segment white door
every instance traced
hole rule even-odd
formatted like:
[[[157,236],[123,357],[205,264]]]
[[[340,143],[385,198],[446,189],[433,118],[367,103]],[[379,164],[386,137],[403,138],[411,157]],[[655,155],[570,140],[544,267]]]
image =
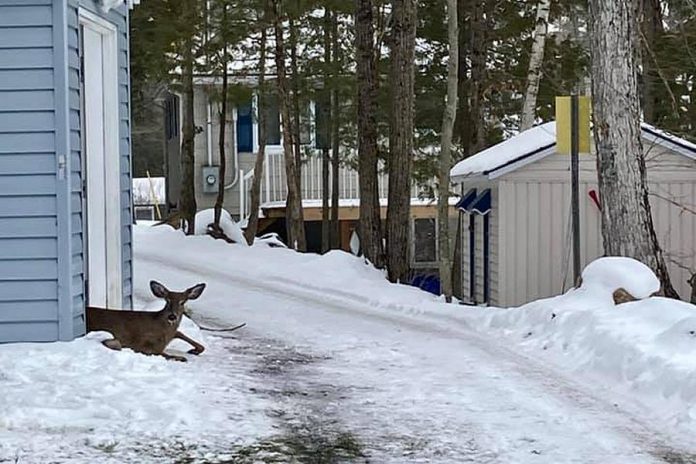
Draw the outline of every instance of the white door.
[[[120,308],[122,295],[121,254],[120,179],[118,113],[118,93],[116,39],[116,27],[86,11],[80,11],[82,74],[81,105],[82,109],[83,171],[83,211],[87,293],[87,304],[91,306]]]

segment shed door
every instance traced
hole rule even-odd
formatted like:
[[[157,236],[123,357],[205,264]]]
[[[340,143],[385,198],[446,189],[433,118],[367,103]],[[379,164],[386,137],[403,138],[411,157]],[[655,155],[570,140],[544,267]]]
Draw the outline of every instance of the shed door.
[[[83,124],[83,179],[85,242],[87,303],[91,306],[120,308],[122,301],[120,187],[118,77],[116,33],[116,27],[86,11],[80,11],[81,51],[83,64],[81,101]]]

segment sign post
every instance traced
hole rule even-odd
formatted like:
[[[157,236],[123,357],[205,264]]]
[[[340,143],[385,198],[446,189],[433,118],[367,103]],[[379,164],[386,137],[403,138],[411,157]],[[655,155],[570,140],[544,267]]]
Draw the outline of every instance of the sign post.
[[[589,98],[573,95],[569,97],[556,97],[557,151],[561,154],[570,155],[571,186],[571,219],[572,241],[573,269],[574,284],[578,284],[581,274],[580,210],[579,179],[579,153],[590,153],[590,123]]]

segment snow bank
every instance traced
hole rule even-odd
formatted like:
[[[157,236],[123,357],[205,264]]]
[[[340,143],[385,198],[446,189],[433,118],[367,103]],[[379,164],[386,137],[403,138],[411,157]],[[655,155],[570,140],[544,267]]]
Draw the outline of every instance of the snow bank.
[[[619,257],[604,257],[591,262],[582,273],[582,289],[598,294],[606,294],[610,297],[617,290],[622,289],[626,291],[632,296],[638,299],[647,298],[660,290],[660,282],[651,269],[642,263],[634,259]]]
[[[639,262],[623,258],[600,258],[585,268],[582,287],[557,297],[536,301],[518,308],[477,310],[468,311],[465,317],[471,325],[481,330],[494,332],[509,344],[521,346],[544,357],[576,375],[590,378],[598,384],[622,395],[629,394],[648,404],[668,423],[679,423],[692,429],[696,426],[696,307],[683,302],[659,297],[649,297],[659,289],[659,282],[651,270]],[[636,297],[648,299],[623,304],[618,311],[610,295],[618,288],[623,288]]]
[[[229,212],[223,209],[221,213],[220,226],[227,237],[233,240],[238,244],[245,246],[248,246],[242,230],[236,222],[232,218]],[[195,235],[206,235],[208,226],[214,222],[215,209],[206,209],[197,213],[195,217]]]
[[[230,276],[249,283],[266,282],[275,287],[287,287],[292,291],[300,287],[305,291],[311,291],[318,295],[330,294],[345,297],[378,307],[386,305],[399,307],[406,311],[421,311],[416,305],[436,301],[434,296],[409,285],[390,285],[384,272],[376,269],[362,258],[337,250],[323,255],[298,253],[291,249],[265,246],[235,247],[206,236],[186,237],[182,232],[169,228],[151,228],[134,226],[135,255],[193,270],[202,269]],[[199,307],[200,301],[190,303],[191,308]],[[171,250],[177,250],[176,256],[171,256]],[[146,278],[158,278],[155,274]]]
[[[188,321],[181,329],[206,345],[207,351],[200,358],[188,355],[189,363],[168,361],[161,357],[140,355],[130,350],[114,351],[105,348],[100,341],[111,337],[106,332],[91,333],[72,342],[11,344],[0,347],[0,463],[19,457],[18,462],[53,462],[56,455],[71,447],[87,445],[93,449],[136,442],[171,443],[207,442],[224,432],[225,443],[249,442],[271,431],[270,422],[262,414],[266,404],[249,404],[263,400],[248,396],[244,379],[233,375],[221,376],[221,371],[234,369],[234,362],[219,363],[231,356],[213,339],[204,339]],[[171,344],[171,348],[190,349],[187,345]],[[235,422],[234,434],[229,433],[231,419]],[[82,462],[102,462],[85,458]],[[226,378],[225,385],[220,385],[221,378]]]

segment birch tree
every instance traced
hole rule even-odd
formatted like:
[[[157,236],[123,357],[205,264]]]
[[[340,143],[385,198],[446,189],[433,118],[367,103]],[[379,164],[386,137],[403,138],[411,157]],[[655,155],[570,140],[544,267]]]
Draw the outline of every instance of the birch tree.
[[[610,256],[624,256],[636,259],[651,267],[662,283],[662,291],[665,296],[679,298],[672,286],[654,228],[648,194],[645,160],[640,131],[640,108],[637,80],[637,23],[634,0],[590,0],[590,43],[592,63],[592,92],[594,123],[593,128],[598,157],[598,177],[600,193],[602,200],[602,234],[605,253]]]
[[[417,0],[397,0],[392,3],[392,33],[390,39],[390,76],[391,96],[389,175],[387,219],[387,266],[389,278],[392,282],[407,282],[410,268],[410,249],[409,245],[410,229],[411,173],[414,150],[415,88],[415,51],[417,16]]]
[[[523,131],[532,127],[536,119],[536,112],[537,100],[545,47],[548,30],[548,20],[550,12],[551,0],[539,0],[537,7],[537,14],[529,65],[529,70],[527,78],[527,84],[524,101],[520,125],[520,130]]]
[[[438,228],[439,258],[439,270],[441,285],[441,293],[445,295],[447,302],[451,301],[453,291],[452,286],[452,265],[450,257],[449,206],[450,171],[452,164],[452,158],[451,154],[454,125],[456,117],[458,94],[458,79],[459,37],[457,7],[457,0],[447,0],[449,53],[447,69],[447,95],[442,127],[439,167]]]
[[[373,0],[356,0],[355,26],[358,100],[357,120],[359,188],[360,203],[359,220],[359,228],[360,248],[364,256],[376,266],[381,267],[383,263],[383,253],[378,184],[377,129],[376,116],[377,83],[376,54],[374,39]]]

